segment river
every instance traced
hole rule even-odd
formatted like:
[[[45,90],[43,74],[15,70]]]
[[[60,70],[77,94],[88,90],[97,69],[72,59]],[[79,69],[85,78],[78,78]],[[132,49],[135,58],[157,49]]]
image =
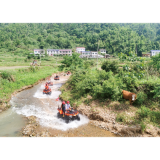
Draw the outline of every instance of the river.
[[[44,85],[45,83],[44,81],[33,87],[34,88],[27,89],[18,93],[10,99],[11,108],[5,111],[0,114],[0,136],[3,137],[17,137],[21,136],[19,131],[25,126],[27,122],[26,117],[32,116],[36,117],[39,124],[42,128],[44,128],[48,129],[58,135],[64,136],[79,137],[83,136],[84,137],[113,137],[117,136],[108,131],[101,129],[98,127],[96,127],[90,123],[89,119],[85,116],[80,114],[80,121],[75,120],[67,124],[62,119],[58,119],[57,116],[57,107],[61,105],[61,101],[56,102],[56,98],[58,98],[61,93],[58,89],[64,84],[68,77],[66,79],[65,75],[64,77],[62,77],[60,81],[55,81],[52,79],[50,79],[54,82],[54,86],[50,86],[52,90],[52,94],[51,95],[47,95],[43,94]]]

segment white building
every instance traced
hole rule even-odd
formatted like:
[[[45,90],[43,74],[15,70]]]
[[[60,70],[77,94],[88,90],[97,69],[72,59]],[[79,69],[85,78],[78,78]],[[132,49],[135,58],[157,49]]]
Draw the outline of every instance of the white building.
[[[43,55],[42,54],[44,55],[45,54],[45,50],[43,49],[34,49],[34,54],[37,55],[41,55],[39,54]]]
[[[76,52],[79,53],[83,53],[81,52],[85,51],[85,47],[76,47]]]
[[[59,54],[59,49],[47,49],[47,53],[50,57],[51,56]]]
[[[106,49],[101,49],[99,50],[101,54],[102,53],[106,54]]]
[[[104,58],[104,56],[98,54],[97,51],[83,51],[81,55],[80,54],[80,58],[86,58],[84,57],[89,58]]]
[[[154,56],[160,53],[160,50],[151,50],[151,56]]]
[[[91,51],[92,58],[97,58],[98,52],[96,51]]]

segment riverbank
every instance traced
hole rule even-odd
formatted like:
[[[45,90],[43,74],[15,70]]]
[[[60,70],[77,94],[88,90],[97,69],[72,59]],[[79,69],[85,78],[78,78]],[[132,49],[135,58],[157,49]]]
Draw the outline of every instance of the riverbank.
[[[76,108],[82,114],[86,116],[90,119],[94,125],[103,129],[111,132],[122,137],[159,137],[160,135],[160,128],[150,123],[146,124],[140,123],[137,119],[137,111],[140,109],[138,108],[130,105],[128,101],[121,102],[108,100],[101,102],[102,101],[92,99],[92,97],[88,95],[87,97],[82,97],[75,103],[72,106]],[[71,90],[66,84],[61,87],[62,94],[60,96],[63,100],[67,100],[65,96],[67,94],[69,99],[72,97]]]
[[[8,76],[1,77],[3,76],[1,74],[0,81],[0,98],[1,96],[0,103],[0,113],[8,108],[10,108],[10,104],[9,102],[12,96],[19,92],[32,87],[36,85],[42,81],[51,77],[53,73],[57,73],[58,71],[58,69],[50,66],[46,66],[44,67],[40,67],[36,69],[38,70],[34,70],[33,67],[32,67],[28,69],[20,69],[12,71],[4,71],[6,72],[0,71]],[[10,81],[9,76],[12,77],[13,80],[11,80]]]

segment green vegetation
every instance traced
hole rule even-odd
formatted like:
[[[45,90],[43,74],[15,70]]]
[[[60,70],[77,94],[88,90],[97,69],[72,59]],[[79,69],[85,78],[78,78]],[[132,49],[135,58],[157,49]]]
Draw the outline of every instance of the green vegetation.
[[[25,55],[29,53],[33,53],[33,49],[37,48],[46,49],[52,48],[56,49],[69,48],[73,49],[77,46],[82,46],[86,47],[86,50],[93,50],[91,51],[97,50],[98,42],[99,39],[99,48],[105,48],[109,54],[113,54],[124,53],[128,55],[129,52],[132,51],[135,53],[137,47],[137,52],[140,57],[142,52],[146,52],[152,49],[160,49],[160,38],[159,24],[130,24],[96,23],[42,23],[38,23],[40,24],[34,23],[10,23],[12,24],[6,23],[0,23],[0,45],[1,47],[0,52],[4,53],[11,52],[16,55],[18,54]]]
[[[88,104],[95,100],[99,102],[105,102],[109,100],[113,101],[117,101],[121,104],[115,107],[116,111],[122,110],[122,114],[117,114],[116,120],[122,123],[129,124],[140,124],[143,132],[146,128],[146,124],[150,123],[154,125],[159,125],[160,121],[160,108],[159,104],[160,100],[160,54],[150,58],[140,57],[143,52],[147,52],[154,49],[160,49],[160,24],[116,24],[108,23],[94,24],[90,23],[68,24],[57,23],[49,24],[38,24],[25,23],[21,24],[0,24],[0,66],[29,66],[35,58],[41,66],[39,67],[29,67],[25,69],[17,69],[5,71],[1,70],[0,77],[0,97],[4,100],[8,99],[15,90],[27,85],[33,84],[40,79],[44,78],[59,70],[62,71],[71,71],[73,74],[66,84],[61,88],[62,92],[61,97],[65,100],[70,100],[72,105],[78,106],[81,102]],[[77,46],[84,47],[88,50],[97,50],[98,42],[99,40],[99,48],[103,48],[106,49],[107,53],[115,56],[110,59],[99,59],[97,64],[97,59],[83,59],[79,58],[79,54],[74,53]],[[72,56],[54,56],[54,57],[46,55],[42,57],[31,54],[35,48],[47,49],[52,48],[56,49],[65,48],[70,48],[74,51]],[[137,94],[137,99],[133,104],[136,108],[135,115],[131,117],[123,113],[123,110],[128,110],[129,108],[122,97],[121,90],[127,90]],[[86,97],[91,96],[91,100]],[[137,55],[135,54],[137,50]]]
[[[143,132],[146,128],[146,124],[150,123],[154,125],[159,125],[159,105],[160,99],[159,101],[160,94],[159,90],[160,86],[159,70],[153,64],[153,58],[148,61],[143,60],[141,61],[135,61],[129,62],[127,58],[122,62],[124,63],[122,68],[119,67],[121,60],[112,59],[108,60],[99,60],[99,65],[101,65],[102,70],[97,70],[96,65],[96,60],[90,61],[86,59],[81,60],[77,55],[76,63],[81,62],[79,66],[75,68],[73,66],[76,64],[70,63],[73,65],[68,65],[68,69],[73,73],[71,77],[67,83],[62,87],[62,93],[61,97],[65,100],[70,100],[72,105],[77,106],[83,102],[88,104],[92,101],[97,100],[100,102],[104,102],[108,100],[119,101],[120,105],[114,109],[118,110],[127,110],[130,108],[124,105],[125,101],[123,100],[121,90],[127,90],[133,92],[137,94],[137,100],[133,104],[137,109],[135,116],[130,117],[125,114],[118,114],[116,120],[122,123],[129,124],[140,124]],[[89,62],[94,62],[92,67],[88,68],[88,67],[84,68],[84,64],[91,63]],[[75,57],[70,57],[70,61],[74,62]],[[92,100],[87,100],[88,95],[92,97]],[[128,56],[130,59],[133,56]],[[61,62],[65,64],[65,61]],[[142,105],[147,107],[141,107]]]
[[[31,54],[22,55],[24,54],[20,55],[22,54],[15,55],[11,52],[4,53],[0,52],[0,67],[3,66],[30,66],[30,63],[32,63],[34,59],[37,59],[39,65],[41,60],[41,66],[52,65],[52,66],[56,65],[56,60],[58,65],[59,63],[60,65],[60,63],[63,59],[64,58],[59,56],[55,57],[49,56],[48,57],[44,56],[46,57],[41,57],[41,58],[40,60],[38,56],[34,56],[33,53],[28,60],[27,56]]]
[[[0,71],[0,96],[2,100],[5,100],[9,98],[14,91],[23,87],[24,86],[30,85],[36,83],[38,80],[43,79],[47,77],[53,75],[51,74],[58,71],[57,68],[54,68],[50,66],[44,66],[42,67],[30,67],[26,69],[20,69],[9,71]]]

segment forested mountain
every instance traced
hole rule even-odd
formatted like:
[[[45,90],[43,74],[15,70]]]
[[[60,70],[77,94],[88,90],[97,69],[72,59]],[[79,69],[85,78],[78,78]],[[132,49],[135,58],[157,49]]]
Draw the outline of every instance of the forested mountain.
[[[75,47],[82,46],[86,47],[86,50],[90,50],[94,51],[97,50],[98,42],[99,39],[99,48],[105,48],[109,54],[116,54],[122,52],[127,54],[131,51],[136,53],[136,43],[137,45],[137,51],[139,54],[142,52],[148,51],[152,49],[160,49],[160,24],[136,24],[130,23],[132,24],[100,23],[40,23],[8,23],[2,24],[1,22],[0,27],[0,50],[7,49],[7,51],[13,51],[17,50],[17,48],[29,50],[33,50],[34,48],[55,49],[59,49],[70,48],[74,49]]]

